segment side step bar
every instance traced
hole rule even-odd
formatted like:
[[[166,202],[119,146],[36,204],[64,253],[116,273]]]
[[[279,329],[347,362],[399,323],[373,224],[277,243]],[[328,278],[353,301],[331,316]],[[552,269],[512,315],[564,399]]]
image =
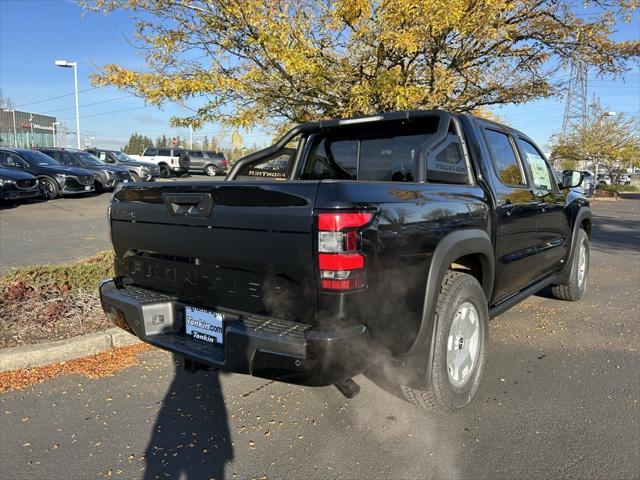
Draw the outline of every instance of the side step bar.
[[[512,296],[500,303],[494,306],[489,309],[489,318],[492,319],[503,313],[518,303],[519,303],[528,297],[534,294],[551,284],[557,278],[553,275],[547,277]]]

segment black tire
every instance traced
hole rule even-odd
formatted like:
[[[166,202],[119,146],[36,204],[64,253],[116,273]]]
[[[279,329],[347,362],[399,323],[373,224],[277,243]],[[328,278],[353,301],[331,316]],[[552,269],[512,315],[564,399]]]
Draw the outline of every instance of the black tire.
[[[170,178],[171,176],[171,171],[168,165],[164,164],[161,164],[160,167],[160,176],[163,178]]]
[[[218,175],[219,171],[218,167],[216,165],[212,164],[208,164],[204,169],[204,173],[208,176],[214,176]]]
[[[408,401],[426,410],[444,413],[455,413],[469,405],[474,398],[486,363],[486,345],[489,334],[489,320],[487,302],[480,284],[473,276],[458,271],[448,271],[443,280],[437,302],[435,317],[436,325],[431,382],[427,390],[420,390],[401,385],[401,390]],[[465,339],[461,335],[458,341],[449,341],[451,327],[459,312],[470,310],[465,304],[469,304],[474,307],[475,315],[476,328],[474,335],[468,339],[467,349],[475,343],[476,348],[471,356],[475,359],[467,373],[462,372],[463,377],[457,383],[451,376],[456,376],[454,372],[450,373],[447,361],[448,353],[454,356],[457,350],[461,354]]]
[[[131,177],[134,182],[138,182],[140,181],[140,177],[137,173],[133,172],[130,172]]]
[[[100,181],[96,180],[94,182],[94,192],[98,194],[103,193],[105,189],[104,185],[103,185]]]
[[[588,281],[590,250],[589,238],[586,232],[581,228],[577,234],[575,250],[571,260],[571,269],[569,279],[566,284],[560,284],[552,285],[550,289],[552,296],[557,299],[568,301],[576,301],[581,299],[586,291]],[[584,265],[581,265],[580,252],[584,247]],[[584,266],[583,274],[579,273]]]
[[[45,200],[51,200],[57,198],[59,195],[59,187],[57,183],[54,179],[47,177],[41,177],[39,180],[39,187],[41,195]]]

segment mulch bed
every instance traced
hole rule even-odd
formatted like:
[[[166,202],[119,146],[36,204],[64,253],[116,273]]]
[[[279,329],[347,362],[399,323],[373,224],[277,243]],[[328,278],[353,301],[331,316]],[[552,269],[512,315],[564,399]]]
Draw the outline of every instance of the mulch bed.
[[[59,340],[107,329],[113,326],[107,319],[101,309],[97,291],[78,290],[73,292],[69,286],[56,284],[30,285],[20,279],[7,285],[0,293],[0,348],[12,347]]]
[[[114,375],[119,371],[139,363],[138,355],[149,347],[145,344],[137,344],[129,346],[114,348],[94,355],[61,363],[47,365],[29,369],[23,369],[0,372],[0,393],[13,390],[20,390],[58,376],[63,375],[79,374],[91,378],[100,378]]]

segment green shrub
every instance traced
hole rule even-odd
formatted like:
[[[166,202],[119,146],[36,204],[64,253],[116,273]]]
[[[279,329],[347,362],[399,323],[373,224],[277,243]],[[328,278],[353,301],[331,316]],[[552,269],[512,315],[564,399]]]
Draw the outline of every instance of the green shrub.
[[[621,185],[617,184],[613,185],[606,185],[602,184],[598,186],[599,189],[607,191],[620,192],[634,192],[638,191],[638,188],[632,185]]]

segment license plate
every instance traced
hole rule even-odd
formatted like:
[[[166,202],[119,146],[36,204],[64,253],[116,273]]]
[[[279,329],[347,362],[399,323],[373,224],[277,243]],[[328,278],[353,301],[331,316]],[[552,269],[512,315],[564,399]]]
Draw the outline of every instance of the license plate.
[[[87,191],[91,190],[91,186],[86,186],[85,185],[84,190]]]
[[[126,183],[130,182],[129,181],[128,179],[125,179],[121,182]]]
[[[218,344],[222,345],[223,341],[223,322],[224,316],[223,314],[185,305],[185,314],[186,334],[196,339],[210,343]]]

